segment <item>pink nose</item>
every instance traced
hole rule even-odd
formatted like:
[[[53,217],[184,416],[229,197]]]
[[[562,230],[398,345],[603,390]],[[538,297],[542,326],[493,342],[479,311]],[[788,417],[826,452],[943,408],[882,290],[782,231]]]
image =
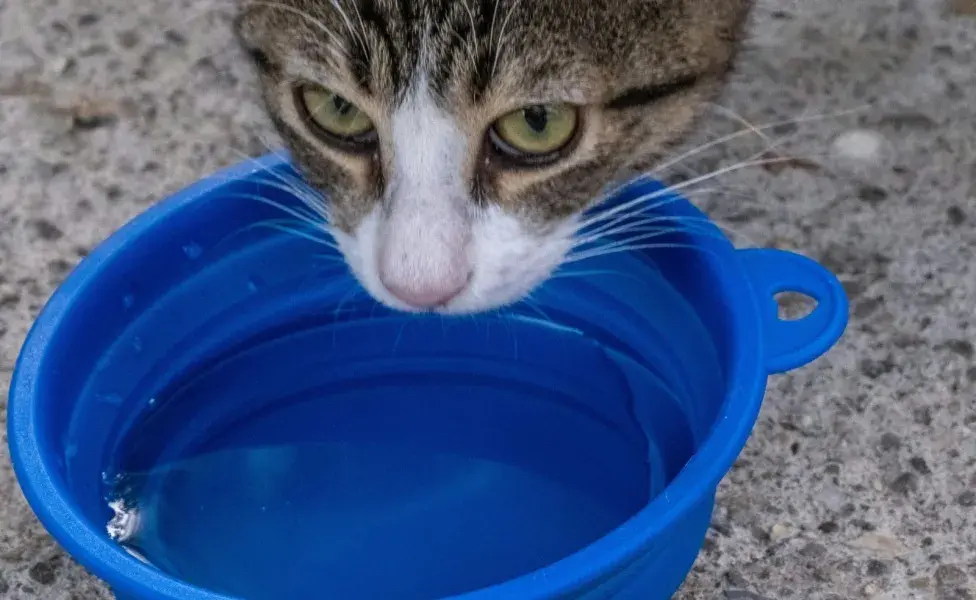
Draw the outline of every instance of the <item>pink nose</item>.
[[[415,308],[433,308],[444,306],[464,290],[465,283],[459,285],[427,287],[402,287],[395,285],[386,285],[390,292],[401,301]]]
[[[426,272],[413,269],[402,270],[395,268],[384,268],[380,268],[380,279],[389,292],[402,302],[414,308],[427,309],[443,306],[463,292],[469,283],[470,271],[466,261],[459,261],[448,268],[437,268]]]

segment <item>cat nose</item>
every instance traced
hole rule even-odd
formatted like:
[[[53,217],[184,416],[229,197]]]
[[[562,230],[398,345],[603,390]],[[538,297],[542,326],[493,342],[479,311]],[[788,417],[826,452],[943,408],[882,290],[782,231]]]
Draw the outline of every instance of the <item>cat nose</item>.
[[[444,306],[464,290],[465,284],[454,286],[417,288],[403,287],[387,284],[388,290],[399,300],[414,308],[426,309]]]
[[[425,271],[391,268],[388,262],[380,267],[380,280],[389,292],[402,302],[416,309],[431,309],[445,305],[464,291],[470,280],[471,271],[466,259],[463,255],[451,259],[448,264],[436,265],[427,265]]]

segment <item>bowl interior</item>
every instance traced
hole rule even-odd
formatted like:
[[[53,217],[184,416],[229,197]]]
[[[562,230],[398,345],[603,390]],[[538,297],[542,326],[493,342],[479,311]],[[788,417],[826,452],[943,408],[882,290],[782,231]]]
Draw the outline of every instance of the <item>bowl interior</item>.
[[[136,519],[128,545],[165,573],[206,589],[247,598],[324,597],[440,598],[505,584],[584,551],[648,510],[701,447],[727,407],[729,375],[740,366],[727,296],[721,293],[731,246],[710,231],[680,227],[655,239],[654,248],[593,258],[543,286],[531,300],[491,315],[457,318],[402,316],[378,306],[359,290],[332,247],[278,229],[253,226],[281,219],[280,209],[252,200],[258,195],[292,207],[299,203],[259,171],[246,178],[214,182],[144,216],[92,255],[52,301],[60,319],[37,369],[59,375],[36,383],[37,432],[57,487],[94,531],[103,531],[112,514],[108,501],[122,498]],[[659,214],[701,219],[689,204],[663,203]]]

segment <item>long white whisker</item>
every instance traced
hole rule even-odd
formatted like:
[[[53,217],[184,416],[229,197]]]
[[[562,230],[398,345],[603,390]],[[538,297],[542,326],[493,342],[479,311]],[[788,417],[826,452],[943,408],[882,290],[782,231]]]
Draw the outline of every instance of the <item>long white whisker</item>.
[[[666,196],[675,196],[663,202],[664,205],[678,199],[676,193],[683,189],[696,185],[725,174],[748,168],[788,162],[793,159],[782,157],[749,161],[745,161],[715,170],[706,174],[656,191],[649,194],[643,195],[603,211],[591,218],[583,221],[579,226],[584,228],[646,202]],[[646,210],[652,210],[663,204],[659,203],[646,208]]]
[[[768,136],[763,129],[747,120],[744,116],[733,110],[713,102],[711,104],[713,108],[724,116],[742,125],[770,146],[779,145],[774,143],[773,139]],[[803,119],[802,115],[797,119]]]
[[[277,224],[268,222],[257,222],[251,226],[258,228],[263,227],[279,231],[291,235],[302,238],[320,245],[328,247],[337,250],[339,250],[335,245],[331,244],[328,238],[317,237],[307,232],[300,229],[292,228]]]
[[[673,219],[663,217],[659,219],[651,219],[652,222],[640,223],[618,228],[605,234],[584,237],[574,241],[573,248],[578,248],[601,241],[608,242],[604,245],[628,243],[651,231],[656,235],[664,235],[678,233],[691,233],[717,239],[727,239],[721,228],[711,221],[703,218],[698,222],[683,223],[676,225]],[[621,237],[624,233],[633,237]]]
[[[761,134],[766,131],[787,125],[795,125],[842,117],[851,114],[855,114],[869,108],[869,104],[856,108],[819,115],[815,115],[772,122],[761,125],[752,125],[694,147],[679,155],[657,165],[651,170],[611,188],[602,194],[603,198],[611,197],[636,181],[649,180],[664,171],[686,160],[703,153],[708,150],[750,135]]]
[[[307,210],[297,207],[287,207],[288,210],[296,215],[301,215],[303,220],[323,226],[327,223],[327,214],[310,205],[312,199],[303,197],[302,190],[295,190],[288,185],[272,179],[258,178],[252,181],[257,185],[279,190],[291,197],[302,202],[303,207]],[[281,204],[283,211],[287,205]],[[277,204],[273,199],[267,199]]]
[[[562,279],[585,278],[608,276],[622,277],[634,281],[644,283],[644,279],[631,273],[606,269],[582,270],[575,269],[567,271],[559,271],[553,274],[549,279]]]
[[[601,234],[608,230],[629,220],[642,215],[646,215],[648,211],[642,207],[638,207],[637,210],[619,215],[613,220],[608,223],[604,223],[598,227],[594,228],[579,228],[577,233],[589,235]],[[686,199],[701,195],[707,195],[715,192],[717,188],[705,188],[701,189],[697,189],[683,195]]]
[[[264,165],[257,159],[235,148],[231,148],[231,151],[238,155],[245,161],[259,167],[262,173],[266,173],[287,186],[292,191],[312,194],[321,198],[324,202],[325,198],[322,194],[313,188],[301,177],[277,170]],[[289,163],[286,156],[277,150],[270,152],[285,163]]]
[[[700,246],[690,244],[674,243],[661,243],[657,244],[642,244],[631,246],[614,247],[609,249],[602,248],[591,252],[584,252],[574,255],[569,255],[563,263],[564,265],[573,264],[579,262],[617,253],[649,250],[670,249],[685,249],[714,254],[710,249]]]
[[[266,174],[272,178],[257,180],[263,185],[277,189],[301,201],[309,210],[311,214],[306,215],[308,220],[313,221],[319,219],[324,222],[329,221],[331,216],[325,196],[306,182],[300,177],[276,170],[263,165],[256,159],[247,155],[233,148],[233,151],[241,156],[247,161],[259,167],[262,174]],[[284,158],[280,153],[274,152],[277,156]]]
[[[814,115],[775,122],[762,125],[753,125],[746,122],[747,127],[696,147],[682,154],[656,166],[650,173],[657,174],[686,159],[699,154],[716,146],[753,134],[765,137],[764,132],[770,130],[787,125],[795,125],[840,117],[859,112],[867,108],[866,106],[822,115]]]
[[[232,197],[255,201],[277,209],[299,221],[313,227],[325,230],[327,226],[324,222],[321,222],[309,217],[300,211],[269,198],[256,194],[237,192]]]

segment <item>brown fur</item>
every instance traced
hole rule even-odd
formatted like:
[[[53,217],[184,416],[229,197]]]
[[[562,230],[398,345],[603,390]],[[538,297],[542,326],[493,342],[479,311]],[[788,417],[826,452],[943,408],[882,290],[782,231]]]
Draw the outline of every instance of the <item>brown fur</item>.
[[[494,203],[541,226],[587,209],[607,185],[630,169],[652,165],[690,128],[705,104],[719,89],[733,57],[752,0],[272,0],[247,5],[238,23],[239,35],[258,63],[269,111],[308,179],[331,196],[334,223],[350,231],[384,196],[389,146],[382,143],[373,156],[351,156],[327,147],[294,118],[291,89],[296,82],[308,81],[327,85],[369,113],[382,137],[390,115],[425,63],[438,103],[457,120],[472,140],[467,177],[477,202]],[[538,169],[510,168],[482,156],[484,134],[494,119],[523,105],[568,100],[582,106],[584,134],[581,143],[557,162]]]

